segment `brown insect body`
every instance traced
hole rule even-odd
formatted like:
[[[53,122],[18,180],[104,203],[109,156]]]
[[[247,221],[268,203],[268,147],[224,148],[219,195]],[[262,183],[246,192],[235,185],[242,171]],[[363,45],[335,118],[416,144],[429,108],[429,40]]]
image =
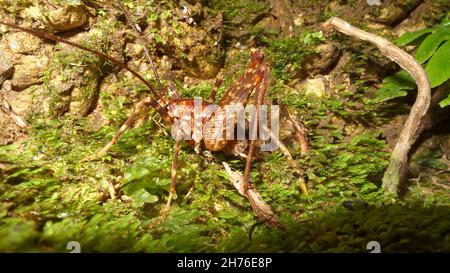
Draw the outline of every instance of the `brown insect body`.
[[[232,149],[237,142],[232,139],[228,140],[224,137],[216,137],[219,136],[224,136],[226,131],[230,129],[229,125],[235,126],[236,122],[236,116],[232,115],[227,118],[231,119],[235,119],[231,122],[227,122],[226,107],[233,104],[238,104],[245,106],[249,98],[255,89],[257,85],[261,84],[262,80],[269,75],[269,68],[265,62],[262,50],[256,50],[253,54],[250,62],[246,70],[239,80],[232,85],[224,94],[218,105],[202,100],[201,127],[203,137],[202,139],[206,149],[214,152]],[[192,131],[188,133],[193,133],[195,126],[195,111],[196,111],[193,98],[169,100],[168,107],[168,116],[170,117],[171,123],[175,123],[181,119],[183,115],[189,116],[191,124]],[[210,113],[205,109],[211,106],[217,106],[216,112]],[[175,113],[174,109],[180,108],[184,108],[183,113]],[[194,146],[200,143],[197,141],[187,141]]]
[[[212,102],[222,79],[218,79],[209,99],[211,101],[201,100],[201,119],[195,118],[199,113],[193,98],[187,98],[169,97],[160,83],[158,74],[148,53],[147,55],[158,82],[159,91],[135,71],[130,68],[125,64],[103,53],[72,42],[51,34],[32,29],[22,27],[15,24],[0,21],[1,24],[23,31],[44,39],[65,43],[98,56],[130,72],[147,86],[151,95],[136,104],[135,109],[108,144],[103,147],[99,152],[82,160],[83,161],[93,160],[107,154],[108,150],[117,142],[120,137],[133,123],[141,111],[152,106],[166,123],[173,125],[175,142],[169,195],[166,206],[163,210],[162,219],[164,219],[170,207],[175,191],[175,185],[178,163],[178,156],[182,139],[181,132],[185,134],[193,134],[192,128],[200,128],[201,136],[195,135],[189,142],[193,147],[203,142],[206,149],[212,151],[224,151],[230,149],[240,142],[234,139],[227,139],[216,136],[224,135],[228,125],[236,127],[237,114],[227,115],[226,108],[230,105],[240,105],[245,107],[250,96],[255,92],[255,104],[257,109],[262,103],[269,84],[270,67],[265,63],[262,50],[257,50],[253,52],[251,60],[243,75],[225,92],[217,106]],[[240,186],[235,185],[240,193],[249,200],[255,213],[261,221],[267,222],[272,226],[279,226],[277,218],[270,208],[262,199],[254,188],[250,187],[249,182],[250,171],[256,144],[255,140],[251,140],[246,162],[245,173],[240,182]],[[139,40],[142,44],[142,40],[127,11],[119,0],[118,4],[126,16],[128,22],[138,35]],[[183,131],[183,127],[177,128],[176,124],[187,116],[191,126],[189,131]],[[278,145],[288,158],[292,165],[296,168],[295,163],[290,154],[281,142],[277,140]],[[216,107],[216,111],[210,112],[204,110],[212,106]],[[304,192],[308,193],[302,179],[299,184],[303,184]],[[258,120],[258,111],[256,109],[255,120]],[[254,121],[253,130],[257,129]],[[299,174],[302,178],[302,173],[298,170]]]

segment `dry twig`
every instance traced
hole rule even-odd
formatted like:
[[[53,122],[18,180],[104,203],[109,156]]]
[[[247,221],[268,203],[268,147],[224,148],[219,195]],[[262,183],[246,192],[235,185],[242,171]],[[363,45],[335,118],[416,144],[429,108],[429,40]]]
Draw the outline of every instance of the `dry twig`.
[[[392,153],[389,165],[383,177],[383,187],[387,193],[396,194],[400,183],[405,178],[407,171],[407,167],[408,153],[422,131],[424,120],[430,106],[431,96],[430,84],[427,76],[423,68],[416,59],[389,41],[381,37],[364,31],[353,26],[341,19],[333,17],[323,24],[322,28],[326,32],[333,29],[347,35],[373,43],[385,56],[397,63],[411,75],[417,83],[418,89],[417,99],[412,108],[408,118]]]
[[[236,171],[232,171],[228,164],[226,162],[222,162],[226,171],[229,175],[229,179],[240,194],[248,199],[255,213],[260,221],[266,223],[272,227],[276,227],[281,228],[282,226],[280,223],[278,218],[271,208],[262,198],[258,192],[254,187],[249,187],[246,195],[243,185],[243,176],[240,172]]]

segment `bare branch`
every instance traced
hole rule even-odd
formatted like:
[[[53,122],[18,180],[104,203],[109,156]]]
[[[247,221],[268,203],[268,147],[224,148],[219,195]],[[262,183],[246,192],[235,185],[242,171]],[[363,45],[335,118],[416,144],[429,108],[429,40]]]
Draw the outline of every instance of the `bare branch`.
[[[247,193],[245,191],[243,181],[244,181],[243,176],[240,172],[232,170],[226,162],[222,162],[226,171],[229,175],[229,179],[240,194],[245,197],[249,200],[254,212],[260,221],[266,223],[272,227],[283,227],[280,223],[278,218],[271,208],[262,198],[256,189],[252,186],[248,188]]]
[[[413,77],[417,84],[418,88],[418,93],[416,101],[413,106],[395,147],[391,155],[390,162],[383,178],[383,187],[387,193],[397,194],[399,183],[405,178],[407,171],[407,166],[408,154],[411,148],[421,133],[425,117],[430,106],[431,96],[431,90],[428,78],[424,70],[418,61],[413,57],[389,41],[383,38],[352,26],[348,23],[341,19],[333,17],[323,24],[322,28],[326,32],[333,29],[350,36],[373,43],[387,57],[397,63],[409,73]]]

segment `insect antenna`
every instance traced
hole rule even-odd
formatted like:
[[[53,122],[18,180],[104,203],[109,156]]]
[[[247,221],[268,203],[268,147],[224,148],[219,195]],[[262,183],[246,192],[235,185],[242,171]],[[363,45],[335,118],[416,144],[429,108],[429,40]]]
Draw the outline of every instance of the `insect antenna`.
[[[147,58],[148,59],[152,69],[154,75],[159,87],[160,91],[159,95],[161,99],[163,93],[163,88],[161,83],[160,78],[153,61],[150,55],[149,51],[145,45],[146,43],[150,43],[145,35],[143,35],[141,31],[138,29],[131,16],[129,12],[121,1],[116,1],[121,10],[124,14],[128,23],[136,34],[138,41],[143,48],[144,51]]]
[[[161,100],[160,95],[156,92],[155,87],[142,77],[139,73],[132,69],[126,64],[109,56],[106,54],[101,52],[70,41],[60,37],[31,28],[27,28],[11,23],[0,21],[0,24],[7,26],[14,29],[20,30],[40,38],[62,43],[67,44],[74,47],[91,53],[98,56],[103,59],[109,61],[114,64],[128,71],[137,78],[148,87],[150,91],[157,99]],[[160,115],[164,117],[167,116],[167,109],[159,104],[155,99],[151,98],[151,104]]]

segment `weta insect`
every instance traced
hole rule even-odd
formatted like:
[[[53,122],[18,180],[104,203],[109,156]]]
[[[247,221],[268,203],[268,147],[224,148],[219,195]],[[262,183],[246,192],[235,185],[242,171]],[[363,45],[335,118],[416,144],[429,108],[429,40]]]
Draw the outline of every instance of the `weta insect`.
[[[83,160],[94,160],[107,154],[108,150],[118,141],[120,137],[133,123],[141,111],[147,111],[151,107],[158,113],[165,122],[172,125],[172,135],[175,140],[173,161],[171,171],[169,195],[160,219],[164,220],[170,208],[175,191],[180,145],[186,135],[193,135],[193,139],[187,141],[198,150],[202,147],[209,151],[215,152],[232,150],[239,144],[239,140],[219,137],[228,130],[237,126],[237,114],[227,115],[227,107],[233,105],[246,106],[251,96],[253,95],[255,108],[251,131],[256,135],[258,122],[260,118],[260,107],[263,103],[269,85],[270,67],[265,61],[262,50],[257,50],[253,52],[250,62],[241,78],[227,90],[217,105],[213,103],[216,93],[222,80],[218,79],[208,101],[200,101],[200,118],[196,112],[196,102],[194,98],[180,98],[177,92],[171,97],[162,86],[157,72],[138,30],[132,21],[131,16],[119,0],[118,5],[124,14],[128,23],[136,33],[140,42],[143,47],[151,65],[158,84],[157,88],[124,63],[120,62],[105,54],[50,34],[31,29],[24,28],[7,22],[0,22],[4,25],[27,32],[38,37],[68,44],[96,55],[128,71],[147,86],[151,95],[137,103],[132,113],[116,133],[109,143],[104,146],[99,152]],[[245,171],[242,178],[234,178],[239,191],[244,196],[248,198],[256,215],[261,222],[266,222],[272,226],[280,226],[277,217],[265,203],[250,183],[250,171],[257,143],[256,139],[252,138],[249,142],[249,148],[246,157]],[[287,157],[290,163],[299,176],[300,188],[307,195],[307,190],[304,177],[285,145],[273,134],[268,127],[259,128],[259,134],[266,133],[271,135],[276,145]],[[293,124],[302,147],[306,147],[305,134],[302,126],[295,121],[291,114],[286,114]],[[209,108],[216,108],[212,113],[207,113]],[[287,112],[287,108],[282,108],[283,112]],[[187,123],[181,122],[187,117]]]

